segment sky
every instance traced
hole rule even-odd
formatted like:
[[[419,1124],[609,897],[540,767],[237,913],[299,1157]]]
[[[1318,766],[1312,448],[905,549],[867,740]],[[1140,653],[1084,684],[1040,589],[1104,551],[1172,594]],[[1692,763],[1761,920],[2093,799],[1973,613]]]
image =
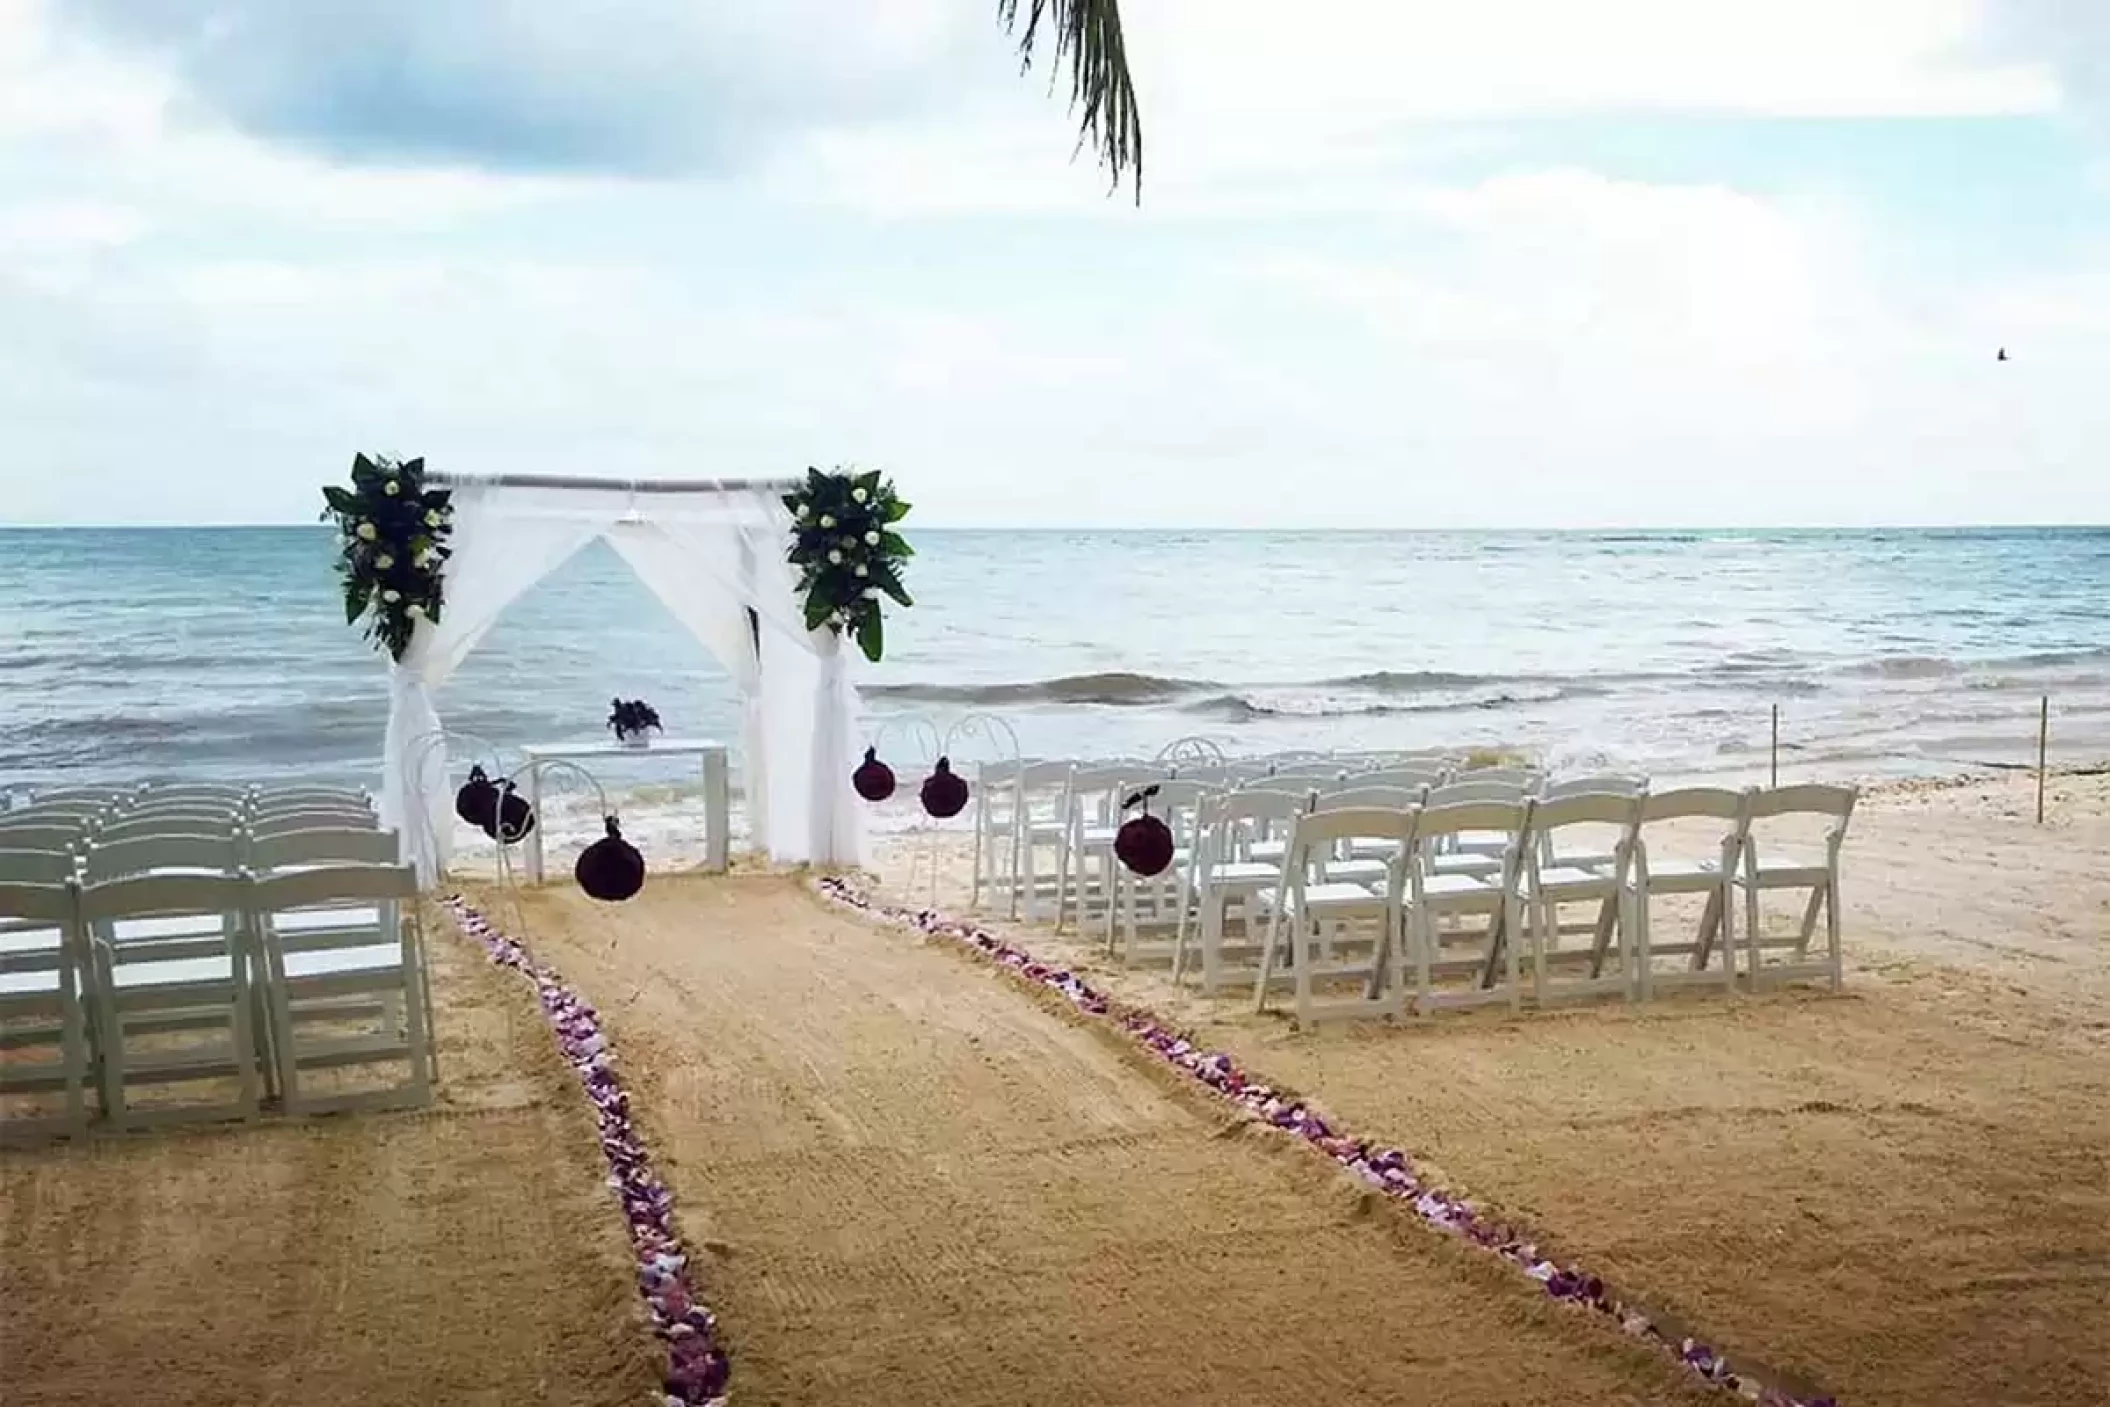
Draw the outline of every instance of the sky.
[[[1107,188],[1045,67],[1025,76],[988,0],[554,0],[0,0],[0,523],[306,522],[361,449],[454,470],[640,477],[781,475],[836,463],[888,469],[924,526],[1537,527],[2110,522],[2110,2],[2055,0],[1123,0],[1147,143],[1141,203]]]

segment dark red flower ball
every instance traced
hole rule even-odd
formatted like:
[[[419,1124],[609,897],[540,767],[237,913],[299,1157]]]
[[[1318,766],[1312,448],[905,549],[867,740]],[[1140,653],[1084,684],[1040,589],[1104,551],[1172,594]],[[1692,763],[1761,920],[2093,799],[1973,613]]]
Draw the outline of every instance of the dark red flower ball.
[[[1126,867],[1139,876],[1152,877],[1164,872],[1171,865],[1175,847],[1172,832],[1162,819],[1145,813],[1129,819],[1117,830],[1114,847],[1117,856]]]
[[[949,759],[942,756],[937,762],[932,775],[923,783],[920,794],[923,807],[930,816],[940,819],[953,817],[965,808],[969,798],[969,790],[967,782],[951,770]]]
[[[883,801],[890,797],[896,789],[896,779],[892,769],[876,758],[876,748],[867,748],[863,762],[852,774],[853,787],[863,799],[875,803]]]
[[[591,897],[604,902],[623,902],[641,891],[645,876],[645,863],[641,853],[622,836],[617,819],[610,816],[605,818],[606,835],[586,848],[575,863],[574,876],[581,889]]]

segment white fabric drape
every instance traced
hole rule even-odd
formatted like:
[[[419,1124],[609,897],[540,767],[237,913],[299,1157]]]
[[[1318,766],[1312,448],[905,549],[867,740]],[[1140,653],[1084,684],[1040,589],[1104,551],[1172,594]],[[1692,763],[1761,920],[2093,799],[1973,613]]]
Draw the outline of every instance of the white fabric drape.
[[[385,739],[380,819],[398,832],[422,882],[432,883],[452,853],[453,819],[447,784],[447,755],[439,740],[441,724],[431,698],[516,598],[606,530],[614,512],[552,512],[547,492],[466,484],[454,490],[452,555],[445,568],[441,621],[419,623],[401,661],[392,666],[390,712]]]
[[[441,730],[431,697],[514,599],[592,540],[605,536],[643,582],[732,675],[744,699],[740,746],[752,838],[780,862],[852,865],[864,860],[861,818],[849,786],[858,704],[846,657],[832,631],[807,632],[785,551],[791,519],[772,490],[747,488],[700,492],[510,479],[501,483],[455,479],[454,550],[446,575],[446,605],[440,625],[421,625],[393,676],[382,794],[384,822],[399,827],[426,883],[435,879],[451,850],[452,816],[444,750],[429,743]],[[760,630],[751,632],[747,611],[754,611]]]
[[[680,622],[727,668],[739,689],[742,705],[740,749],[750,832],[754,842],[767,848],[766,817],[757,807],[758,782],[757,761],[762,757],[764,741],[759,655],[749,627],[745,597],[736,577],[721,576],[721,564],[737,564],[742,542],[732,525],[682,524],[679,538],[669,525],[623,520],[610,531],[607,539],[643,582]]]

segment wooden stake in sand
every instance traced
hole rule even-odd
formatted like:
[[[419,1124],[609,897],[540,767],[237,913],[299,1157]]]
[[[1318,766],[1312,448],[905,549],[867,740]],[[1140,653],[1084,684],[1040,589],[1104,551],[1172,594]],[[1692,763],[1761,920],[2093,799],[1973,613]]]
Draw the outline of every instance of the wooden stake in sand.
[[[1770,779],[1769,785],[1778,788],[1778,778],[1779,716],[1780,712],[1779,705],[1775,703],[1771,707]]]
[[[2048,738],[2048,710],[2049,702],[2048,694],[2041,697],[2037,779],[2036,824],[2043,825],[2045,814],[2045,796]]]

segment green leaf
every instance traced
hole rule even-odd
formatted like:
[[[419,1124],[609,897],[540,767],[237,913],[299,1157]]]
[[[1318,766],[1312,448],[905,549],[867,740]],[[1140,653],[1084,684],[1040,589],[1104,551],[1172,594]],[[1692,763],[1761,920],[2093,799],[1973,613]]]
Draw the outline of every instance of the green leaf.
[[[881,471],[873,470],[856,476],[852,481],[853,488],[858,487],[864,488],[868,494],[875,494],[879,491],[882,476]]]
[[[403,476],[413,479],[421,479],[425,471],[425,460],[421,456],[400,464],[398,468]]]
[[[897,533],[890,531],[883,531],[880,546],[881,551],[891,556],[901,558],[913,557],[915,553],[911,545]]]
[[[356,500],[350,491],[335,485],[328,485],[323,488],[325,497],[331,511],[339,513],[348,513],[356,511]]]
[[[900,521],[907,516],[911,506],[907,501],[895,499],[886,506],[884,516],[886,521],[890,523]]]
[[[831,605],[820,592],[816,591],[808,595],[805,607],[805,616],[806,626],[809,631],[819,629],[826,621],[832,609]]]
[[[858,644],[868,660],[876,663],[881,660],[883,649],[883,628],[881,615],[875,608],[866,612],[857,624],[856,635]]]
[[[347,625],[355,624],[365,610],[370,596],[370,589],[362,579],[355,575],[347,577],[344,590],[344,599]]]

